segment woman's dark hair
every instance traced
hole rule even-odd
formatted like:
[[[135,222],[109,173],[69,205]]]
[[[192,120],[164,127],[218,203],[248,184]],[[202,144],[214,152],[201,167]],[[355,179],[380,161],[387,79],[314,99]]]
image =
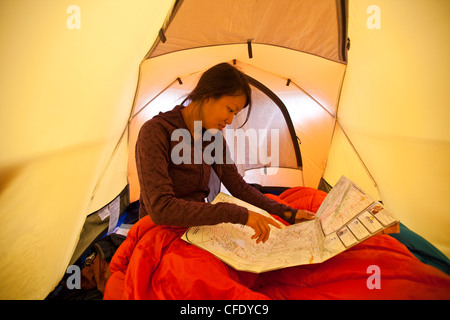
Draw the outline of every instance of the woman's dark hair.
[[[207,98],[219,99],[223,96],[231,96],[246,95],[246,101],[244,108],[249,107],[246,119],[243,125],[248,121],[251,109],[251,89],[245,76],[243,73],[233,66],[227,63],[221,63],[212,67],[203,73],[196,86],[190,94],[185,99],[182,104],[189,100],[192,102],[201,101]]]

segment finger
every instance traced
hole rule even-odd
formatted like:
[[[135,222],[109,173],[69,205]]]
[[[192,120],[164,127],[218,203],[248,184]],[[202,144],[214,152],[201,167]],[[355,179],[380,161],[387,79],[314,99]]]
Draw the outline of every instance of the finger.
[[[269,239],[270,231],[270,229],[269,229],[265,232],[264,237],[262,241],[264,243]]]
[[[313,212],[307,211],[306,214],[306,218],[309,219],[314,219],[315,217],[315,213]]]
[[[274,226],[279,229],[281,229],[281,227],[279,223],[272,219],[267,218],[269,224],[270,224]]]
[[[261,221],[261,223],[260,227],[262,231],[261,237],[260,237],[262,242],[264,243],[268,240],[270,233],[270,228],[266,221]]]
[[[262,239],[263,231],[261,228],[260,222],[258,221],[257,220],[255,227],[254,226],[255,233],[252,237],[252,239],[256,239],[256,243],[258,244]]]
[[[307,210],[300,210],[297,212],[296,219],[297,220],[306,219],[311,220],[315,218],[315,213]]]
[[[258,224],[254,227],[253,228],[255,232],[253,236],[252,235],[251,239],[256,239],[260,237],[261,233],[261,231],[259,226]]]
[[[270,229],[268,224],[264,223],[263,228],[263,232],[261,236],[261,239],[262,243],[265,243],[269,237],[270,233]]]

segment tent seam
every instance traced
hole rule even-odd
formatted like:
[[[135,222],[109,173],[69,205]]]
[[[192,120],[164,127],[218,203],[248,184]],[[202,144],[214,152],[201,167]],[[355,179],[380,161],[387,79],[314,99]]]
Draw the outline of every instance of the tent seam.
[[[145,60],[149,60],[155,58],[170,54],[184,51],[204,48],[233,45],[241,45],[245,46],[247,53],[248,41],[244,42],[226,43],[219,44],[215,44],[199,46],[184,48],[172,51],[159,54],[154,56],[146,55]],[[279,45],[259,42],[252,42],[252,45],[259,45],[275,47],[284,49],[292,51],[299,52],[317,57],[323,59],[333,62],[345,65],[347,64],[347,62],[329,58],[313,53],[301,50],[294,49],[287,47]]]

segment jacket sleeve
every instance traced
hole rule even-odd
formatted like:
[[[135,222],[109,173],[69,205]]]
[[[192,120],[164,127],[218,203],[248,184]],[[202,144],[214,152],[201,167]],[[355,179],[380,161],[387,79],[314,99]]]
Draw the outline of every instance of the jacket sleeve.
[[[233,163],[228,154],[226,154],[227,150],[226,142],[224,140],[224,159],[226,159],[223,164],[217,164],[213,166],[221,181],[227,189],[233,196],[264,210],[271,214],[274,214],[285,219],[284,211],[288,211],[291,212],[290,217],[295,217],[295,214],[298,210],[277,202],[274,200],[269,198],[248,184],[239,173],[235,164]],[[293,223],[292,218],[287,222]]]
[[[224,222],[246,224],[248,217],[248,209],[233,204],[225,203],[211,204],[184,200],[176,197],[173,188],[173,184],[169,174],[170,150],[170,136],[168,130],[160,123],[153,119],[144,124],[141,129],[138,138],[136,146],[136,162],[138,175],[140,186],[140,198],[143,206],[152,219],[154,223],[158,224],[187,227],[202,225],[212,225]]]

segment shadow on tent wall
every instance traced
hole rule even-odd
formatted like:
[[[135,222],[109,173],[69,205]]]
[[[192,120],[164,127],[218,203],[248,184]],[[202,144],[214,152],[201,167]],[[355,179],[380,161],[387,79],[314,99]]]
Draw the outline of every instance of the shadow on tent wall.
[[[128,184],[121,192],[117,197],[100,209],[88,215],[86,219],[80,234],[79,240],[73,255],[70,261],[69,265],[76,264],[77,261],[81,259],[84,253],[88,251],[93,244],[104,236],[108,233],[110,217],[107,217],[102,220],[99,214],[102,210],[110,205],[114,201],[119,198],[120,203],[119,216],[122,216],[129,204],[129,189]]]
[[[139,202],[129,204],[129,186],[127,185],[116,198],[100,209],[88,215],[83,226],[78,243],[68,266],[74,265],[77,266],[82,270],[85,266],[85,262],[87,262],[94,252],[94,258],[98,253],[94,245],[103,239],[105,239],[110,229],[110,216],[101,218],[99,213],[109,206],[115,201],[119,201],[119,217],[115,226],[111,226],[112,230],[123,223],[135,223],[138,219]],[[65,273],[61,280],[54,290],[47,296],[46,300],[93,300],[102,299],[102,293],[95,289],[89,290],[73,290],[67,289],[66,282],[71,273]]]

